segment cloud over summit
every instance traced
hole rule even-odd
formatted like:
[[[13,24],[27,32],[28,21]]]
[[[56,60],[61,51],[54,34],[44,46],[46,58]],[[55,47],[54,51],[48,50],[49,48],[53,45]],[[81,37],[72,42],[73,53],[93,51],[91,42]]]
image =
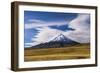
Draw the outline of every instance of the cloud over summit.
[[[26,43],[24,44],[27,45],[33,46],[38,44],[47,42],[52,38],[57,35],[61,34],[61,33],[65,35],[67,37],[71,39],[80,43],[89,43],[90,41],[90,15],[88,14],[78,14],[77,17],[76,17],[73,19],[69,21],[70,20],[66,21],[68,20],[64,21],[66,20],[60,21],[49,21],[51,22],[47,21],[39,20],[36,19],[28,20],[32,23],[26,23],[25,26],[25,30],[34,29],[36,29],[38,31],[37,35],[33,36],[31,39],[32,42]],[[63,25],[64,25],[63,29],[65,26],[67,30],[60,30],[60,27],[61,26]],[[57,27],[55,28],[51,28],[50,26],[57,26]],[[57,28],[58,27],[59,27],[59,29],[57,29]],[[70,30],[73,29],[75,30]]]

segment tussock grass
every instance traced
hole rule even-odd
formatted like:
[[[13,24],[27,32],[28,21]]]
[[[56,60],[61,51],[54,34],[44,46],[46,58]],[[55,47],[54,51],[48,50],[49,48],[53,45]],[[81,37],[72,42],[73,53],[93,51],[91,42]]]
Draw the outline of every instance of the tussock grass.
[[[88,44],[78,44],[80,45],[75,45],[66,47],[58,48],[45,48],[39,49],[29,48],[25,48],[24,55],[24,60],[27,61],[40,61],[55,60],[59,60],[74,59],[83,59],[90,58],[90,45]]]

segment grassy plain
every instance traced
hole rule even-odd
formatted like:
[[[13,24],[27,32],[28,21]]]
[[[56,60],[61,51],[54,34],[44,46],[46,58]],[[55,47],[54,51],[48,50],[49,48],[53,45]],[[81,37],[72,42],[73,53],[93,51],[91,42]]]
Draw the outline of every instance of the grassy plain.
[[[77,44],[79,45],[75,45],[59,48],[44,48],[40,49],[30,48],[25,48],[24,53],[24,61],[41,61],[56,60],[60,60],[75,59],[83,59],[90,58],[90,45],[88,44]]]

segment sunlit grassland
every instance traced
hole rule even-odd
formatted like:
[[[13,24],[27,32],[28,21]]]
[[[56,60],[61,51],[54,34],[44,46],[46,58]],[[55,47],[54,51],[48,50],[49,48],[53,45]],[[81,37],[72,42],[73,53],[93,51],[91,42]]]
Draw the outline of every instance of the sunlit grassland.
[[[24,55],[24,61],[40,61],[55,60],[60,60],[75,59],[85,59],[90,58],[90,45],[88,44],[77,44],[79,45],[74,45],[70,46],[72,45],[66,47],[58,48],[44,48],[40,49],[30,48],[25,48]]]

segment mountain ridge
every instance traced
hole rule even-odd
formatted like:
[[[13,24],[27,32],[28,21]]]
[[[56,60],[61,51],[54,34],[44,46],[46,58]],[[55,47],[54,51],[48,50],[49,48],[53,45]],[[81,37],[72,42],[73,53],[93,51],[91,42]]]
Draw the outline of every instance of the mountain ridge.
[[[70,39],[64,35],[62,34],[60,34],[55,36],[47,42],[45,43],[41,43],[35,46],[32,46],[32,48],[53,48],[64,47],[70,45],[72,45],[79,44],[79,43],[75,41]]]

